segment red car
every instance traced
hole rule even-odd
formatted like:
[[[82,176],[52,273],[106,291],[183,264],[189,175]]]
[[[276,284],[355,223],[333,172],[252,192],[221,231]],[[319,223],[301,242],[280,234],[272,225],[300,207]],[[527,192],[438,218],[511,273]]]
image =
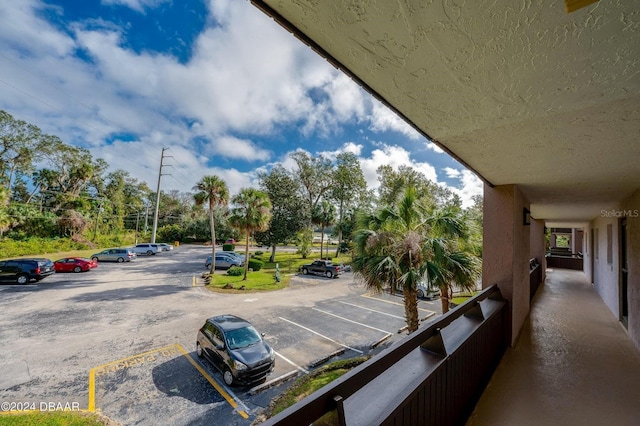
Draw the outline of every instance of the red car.
[[[54,268],[56,272],[85,272],[89,270],[98,266],[97,260],[90,259],[77,257],[70,257],[61,259],[54,262]]]

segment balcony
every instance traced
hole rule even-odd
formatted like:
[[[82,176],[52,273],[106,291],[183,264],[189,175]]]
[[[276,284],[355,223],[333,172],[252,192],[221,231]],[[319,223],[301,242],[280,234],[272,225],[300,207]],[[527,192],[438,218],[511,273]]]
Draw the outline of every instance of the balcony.
[[[266,422],[270,425],[309,425],[326,412],[335,411],[340,425],[450,425],[458,424],[491,425],[603,424],[640,425],[640,357],[628,337],[581,272],[549,268],[546,281],[535,296],[530,314],[516,344],[508,349],[495,370],[496,363],[506,347],[504,316],[506,304],[496,286],[492,286],[465,304],[427,325],[366,363]]]

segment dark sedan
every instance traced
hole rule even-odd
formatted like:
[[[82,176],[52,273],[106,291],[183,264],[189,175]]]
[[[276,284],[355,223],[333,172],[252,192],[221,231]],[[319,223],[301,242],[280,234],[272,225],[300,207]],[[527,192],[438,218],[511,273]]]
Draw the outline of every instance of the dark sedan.
[[[231,315],[220,315],[206,320],[205,324],[200,329],[197,335],[196,352],[199,357],[205,357],[218,369],[222,372],[224,382],[229,386],[236,383],[249,384],[264,380],[273,370],[275,365],[275,352],[263,339],[263,335],[257,332],[251,323],[241,318]]]
[[[96,268],[98,264],[97,260],[78,257],[70,257],[66,258],[60,259],[54,262],[54,268],[56,272],[74,272],[76,273],[89,271],[91,269]]]

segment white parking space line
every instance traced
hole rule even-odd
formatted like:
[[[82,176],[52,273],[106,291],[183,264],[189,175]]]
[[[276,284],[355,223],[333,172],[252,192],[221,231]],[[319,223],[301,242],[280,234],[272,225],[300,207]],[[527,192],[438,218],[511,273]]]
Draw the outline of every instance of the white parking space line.
[[[402,303],[395,302],[379,298],[365,294],[364,294],[360,296],[363,297],[379,301],[391,304],[400,306],[404,306],[404,304]],[[417,309],[420,310],[428,312],[434,312],[432,311],[427,309],[419,308]]]
[[[349,349],[358,353],[361,354],[364,352],[343,344],[332,339],[319,333],[304,326],[289,320],[282,317],[278,317],[282,320],[308,331],[334,343],[347,349]]]
[[[388,316],[399,319],[404,320],[404,317],[398,316],[383,312],[372,309],[367,307],[361,306],[347,302],[341,301],[338,302],[340,303],[354,307],[355,307],[379,314]]]
[[[313,310],[332,316],[340,319],[344,321],[350,322],[360,326],[364,327],[377,331],[388,334],[393,334],[393,333],[377,328],[361,323],[348,319],[332,313],[316,308],[312,308]]]
[[[276,351],[274,351],[274,353],[285,361],[293,366],[297,369],[307,374],[309,373],[309,371],[302,367],[296,364],[295,363]]]

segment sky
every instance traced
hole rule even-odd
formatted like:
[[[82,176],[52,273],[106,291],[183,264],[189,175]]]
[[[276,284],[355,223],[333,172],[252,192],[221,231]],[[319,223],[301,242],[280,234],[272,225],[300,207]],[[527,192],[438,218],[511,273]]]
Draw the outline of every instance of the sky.
[[[378,186],[376,170],[380,165],[412,166],[432,180],[459,193],[465,207],[472,204],[471,197],[483,193],[480,179],[414,130],[347,77],[245,0],[9,0],[0,2],[0,108],[69,144],[89,149],[94,157],[106,159],[112,170],[123,169],[155,191],[162,152],[166,147],[161,189],[188,192],[202,176],[216,174],[226,181],[233,196],[243,187],[257,186],[257,175],[279,163],[292,170],[294,164],[288,154],[301,149],[313,154],[331,156],[347,151],[357,154],[370,189]]]

